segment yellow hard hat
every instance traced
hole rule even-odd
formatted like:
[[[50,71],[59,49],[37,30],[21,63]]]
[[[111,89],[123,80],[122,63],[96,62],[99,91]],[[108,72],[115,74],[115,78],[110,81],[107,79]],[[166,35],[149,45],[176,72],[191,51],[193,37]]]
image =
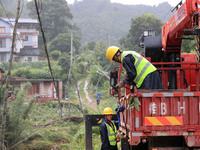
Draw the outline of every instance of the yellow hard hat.
[[[103,114],[104,115],[108,115],[113,114],[113,110],[110,108],[108,107],[104,109]]]
[[[112,62],[113,62],[113,58],[114,56],[120,48],[115,46],[111,46],[107,49],[106,53],[106,57]]]

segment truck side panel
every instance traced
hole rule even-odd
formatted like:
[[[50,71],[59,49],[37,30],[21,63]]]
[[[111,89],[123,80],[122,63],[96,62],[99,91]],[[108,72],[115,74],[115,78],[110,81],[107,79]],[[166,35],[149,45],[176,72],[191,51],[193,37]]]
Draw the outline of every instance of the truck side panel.
[[[183,136],[196,135],[200,135],[200,92],[174,92],[176,93],[168,92],[161,92],[158,90],[153,90],[149,93],[144,93],[130,94],[122,99],[125,107],[126,108],[124,112],[120,114],[122,126],[120,130],[124,130],[124,133],[129,135],[129,138],[134,140],[130,140],[132,145],[137,145],[141,137],[156,136]],[[136,109],[131,108],[130,101],[130,97],[138,98],[141,104],[139,107],[141,111],[137,111]],[[197,142],[195,146],[200,146],[200,142]],[[124,123],[124,122],[126,122],[126,127]]]

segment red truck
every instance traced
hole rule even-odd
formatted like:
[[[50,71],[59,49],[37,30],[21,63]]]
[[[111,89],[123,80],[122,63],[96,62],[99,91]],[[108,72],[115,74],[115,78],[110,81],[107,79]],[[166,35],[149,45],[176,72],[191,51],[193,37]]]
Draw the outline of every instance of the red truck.
[[[120,65],[118,70],[111,70],[110,83],[113,88],[111,88],[111,94],[119,96],[119,105],[123,106],[124,110],[119,112],[121,126],[118,128],[121,135],[121,149],[123,150],[128,149],[143,150],[183,150],[200,149],[200,86],[199,73],[200,65],[199,61],[200,41],[199,39],[200,35],[200,0],[187,0],[183,3],[181,2],[175,7],[176,11],[169,21],[164,24],[162,28],[162,34],[160,37],[155,35],[152,31],[145,31],[140,40],[140,46],[144,48],[144,56],[156,66],[161,76],[164,89],[160,90],[143,90],[131,89],[131,86],[125,85],[126,88],[122,89],[114,89],[115,85],[123,79],[123,67]],[[194,35],[196,43],[196,54],[181,54],[181,47],[182,39],[187,39],[187,35]],[[140,103],[139,110],[133,108],[134,103],[132,103],[138,99]]]

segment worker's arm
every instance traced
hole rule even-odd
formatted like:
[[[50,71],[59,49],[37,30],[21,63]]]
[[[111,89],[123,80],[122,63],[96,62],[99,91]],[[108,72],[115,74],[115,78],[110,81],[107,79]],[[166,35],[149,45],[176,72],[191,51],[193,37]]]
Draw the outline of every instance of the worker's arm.
[[[126,70],[127,77],[123,80],[124,83],[129,85],[133,85],[134,84],[133,80],[134,80],[137,74],[136,69],[134,64],[135,62],[135,58],[131,55],[126,56],[123,60],[123,66]]]
[[[101,137],[102,145],[101,149],[105,150],[109,150],[109,145],[110,147],[109,143],[107,129],[105,123],[102,123],[100,127],[100,133]]]

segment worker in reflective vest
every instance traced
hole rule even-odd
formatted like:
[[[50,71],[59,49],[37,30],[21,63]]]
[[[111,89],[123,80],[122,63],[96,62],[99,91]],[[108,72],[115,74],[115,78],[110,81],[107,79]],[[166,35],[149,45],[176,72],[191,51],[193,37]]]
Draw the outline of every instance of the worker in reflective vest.
[[[124,87],[125,84],[132,85],[137,85],[135,86],[139,89],[163,89],[161,79],[157,70],[148,60],[136,52],[134,51],[124,51],[122,52],[119,47],[114,46],[110,46],[107,50],[106,53],[106,57],[112,62],[114,61],[118,63],[122,63],[123,68],[127,75],[127,76],[124,80],[119,82],[116,86],[117,88],[121,88]]]
[[[118,123],[114,121],[112,121],[112,118],[113,112],[111,108],[108,107],[104,109],[103,113],[105,116],[105,117],[101,122],[100,129],[101,139],[102,143],[101,150],[118,150],[117,145],[117,140],[118,132],[117,134]]]

